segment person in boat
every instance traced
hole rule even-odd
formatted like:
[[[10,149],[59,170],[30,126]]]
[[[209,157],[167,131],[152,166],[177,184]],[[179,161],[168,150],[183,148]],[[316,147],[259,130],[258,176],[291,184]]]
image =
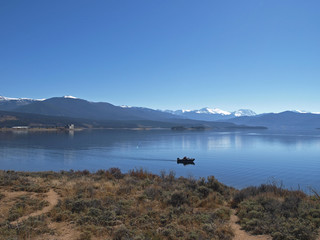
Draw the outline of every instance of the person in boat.
[[[178,161],[194,161],[194,158],[189,158],[185,156],[184,157],[180,159],[181,158],[177,158]]]

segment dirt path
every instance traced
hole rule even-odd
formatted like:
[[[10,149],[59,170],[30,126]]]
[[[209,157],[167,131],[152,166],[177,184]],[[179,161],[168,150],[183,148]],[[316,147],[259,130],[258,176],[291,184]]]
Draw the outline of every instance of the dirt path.
[[[48,212],[57,204],[59,199],[59,195],[52,189],[49,189],[51,190],[47,193],[47,197],[44,200],[50,203],[49,204],[49,205],[45,207],[41,210],[39,210],[28,215],[22,217],[15,221],[11,222],[11,224],[17,224],[17,223],[25,220],[30,217],[38,216],[42,214],[44,214]]]
[[[235,235],[234,240],[271,240],[272,238],[271,236],[265,235],[252,235],[248,233],[243,230],[239,229],[241,228],[239,224],[237,224],[238,218],[235,214],[235,212],[233,212],[231,216],[230,223],[231,226],[233,230]]]
[[[30,192],[22,191],[17,191],[13,192],[7,191],[3,191],[4,196],[5,194],[6,200],[18,197],[22,195],[26,195],[30,194]]]

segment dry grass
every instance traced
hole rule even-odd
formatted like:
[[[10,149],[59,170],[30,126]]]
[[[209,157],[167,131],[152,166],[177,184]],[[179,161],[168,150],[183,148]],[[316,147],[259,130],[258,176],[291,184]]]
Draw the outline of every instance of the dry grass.
[[[127,174],[123,174],[116,167],[108,170],[101,170],[93,174],[87,171],[67,172],[63,171],[58,173],[50,172],[32,173],[0,172],[0,182],[2,197],[8,205],[2,208],[6,210],[0,224],[0,239],[18,238],[25,239],[31,238],[36,239],[154,239],[232,239],[233,233],[228,223],[230,216],[230,209],[225,207],[225,203],[229,200],[233,189],[223,185],[213,178],[196,180],[183,178],[176,178],[173,172],[159,176],[152,174],[141,169],[131,171]],[[29,218],[45,205],[46,193],[49,189],[54,190],[59,196],[60,200],[49,212],[43,211],[43,215],[36,218]],[[12,222],[19,218],[24,220],[17,225]],[[15,195],[19,198],[8,198],[8,193]],[[23,190],[27,195],[17,196]],[[73,232],[72,236],[66,232]]]
[[[237,210],[242,228],[254,234],[270,233],[274,239],[289,239],[263,227],[271,224],[266,221],[271,218],[269,213],[262,210],[261,205],[265,204],[279,214],[284,207],[291,209],[297,202],[297,198],[303,202],[300,208],[305,215],[301,214],[298,226],[300,230],[304,228],[311,231],[310,238],[306,237],[303,239],[315,239],[316,228],[310,228],[310,222],[317,228],[319,211],[317,198],[307,196],[301,192],[288,191],[269,185],[248,188],[238,191],[222,184],[212,177],[198,179],[186,178],[176,178],[173,172],[167,174],[163,172],[158,176],[141,169],[124,174],[117,168],[106,170],[100,170],[95,173],[87,171],[71,171],[28,173],[24,172],[0,171],[0,239],[71,239],[75,240],[102,239],[219,239],[234,239],[234,233],[248,235],[239,228],[235,228],[236,224],[232,213],[231,206]],[[265,218],[263,222],[259,223],[255,220],[262,214]],[[250,239],[270,239],[270,237],[260,238],[250,235]],[[309,212],[308,205],[312,207]],[[48,199],[54,195],[54,199]]]

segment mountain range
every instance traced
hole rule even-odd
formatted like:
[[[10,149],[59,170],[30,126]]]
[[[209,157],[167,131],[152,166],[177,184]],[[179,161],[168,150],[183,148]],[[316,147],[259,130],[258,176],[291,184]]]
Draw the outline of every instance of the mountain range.
[[[55,125],[60,125],[72,122],[82,127],[162,127],[185,126],[203,126],[213,128],[244,128],[244,126],[254,127],[261,126],[273,129],[289,130],[296,129],[316,129],[320,128],[320,114],[310,113],[303,111],[287,111],[279,113],[269,113],[257,114],[253,111],[249,109],[241,109],[231,112],[215,108],[204,108],[197,110],[167,110],[163,111],[140,107],[117,106],[104,102],[92,102],[70,96],[56,97],[45,99],[9,98],[0,96],[0,127],[18,125],[16,124],[35,125],[39,125],[43,126],[50,123],[50,126]]]
[[[185,128],[193,127],[214,128],[218,129],[229,128],[245,128],[242,126],[237,126],[233,123],[201,121],[197,120],[183,118],[173,114],[148,108],[116,106],[105,102],[91,102],[70,96],[65,96],[39,100],[20,98],[19,99],[2,97],[0,99],[0,127],[27,126],[36,127],[48,127],[63,126],[72,123],[79,127],[83,127],[96,128],[100,127],[109,128],[129,128],[162,127],[169,128],[177,126],[181,126]]]
[[[240,109],[236,111],[232,112],[225,111],[218,108],[210,108],[206,107],[198,110],[175,110],[177,111],[166,110],[165,112],[171,113],[175,115],[181,116],[187,118],[198,120],[213,121],[230,119],[243,116],[253,116],[257,115],[255,112],[249,109]]]
[[[0,110],[9,111],[16,109],[18,107],[27,105],[31,103],[41,101],[41,100],[25,98],[11,98],[0,96]]]

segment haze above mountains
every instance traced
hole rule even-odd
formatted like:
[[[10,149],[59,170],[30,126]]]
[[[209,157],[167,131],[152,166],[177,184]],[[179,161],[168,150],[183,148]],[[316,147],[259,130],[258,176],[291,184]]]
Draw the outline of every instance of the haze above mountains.
[[[91,102],[70,96],[56,97],[45,99],[9,98],[0,96],[0,126],[12,126],[16,124],[36,125],[50,123],[50,125],[59,125],[67,123],[71,121],[83,127],[144,127],[148,126],[153,127],[172,127],[177,125],[186,126],[204,126],[214,128],[237,128],[237,125],[248,126],[261,126],[273,129],[289,130],[302,129],[315,129],[320,128],[320,115],[316,113],[308,113],[304,111],[287,111],[280,113],[271,113],[257,114],[253,111],[248,109],[242,109],[232,112],[225,111],[217,108],[204,108],[197,110],[178,110],[174,111],[170,110],[163,111],[140,107],[117,106],[104,102]]]

